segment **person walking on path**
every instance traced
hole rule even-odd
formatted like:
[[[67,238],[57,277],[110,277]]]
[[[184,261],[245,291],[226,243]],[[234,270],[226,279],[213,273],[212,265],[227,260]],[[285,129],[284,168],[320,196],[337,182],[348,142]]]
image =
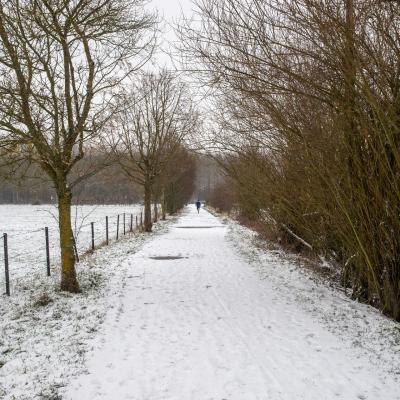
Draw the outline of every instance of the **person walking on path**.
[[[196,203],[197,213],[198,211],[198,214],[201,207],[201,203],[199,199]]]

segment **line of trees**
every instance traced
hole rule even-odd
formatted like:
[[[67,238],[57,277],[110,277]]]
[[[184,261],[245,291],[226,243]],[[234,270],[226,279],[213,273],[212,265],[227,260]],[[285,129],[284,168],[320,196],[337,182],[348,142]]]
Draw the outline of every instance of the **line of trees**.
[[[116,159],[128,178],[143,187],[144,195],[144,225],[145,231],[150,232],[152,228],[152,218],[151,205],[153,200],[156,208],[160,200],[165,214],[166,186],[173,177],[168,172],[171,163],[178,163],[177,156],[186,138],[195,130],[198,123],[197,115],[191,102],[188,90],[185,84],[178,81],[174,74],[167,71],[162,71],[158,74],[149,73],[144,75],[130,90],[120,94],[120,110],[113,122],[109,137],[109,142],[114,152]]]
[[[86,166],[89,161],[93,167],[96,163],[100,171],[94,175],[83,181],[74,188],[72,200],[72,204],[131,204],[140,202],[142,197],[142,192],[140,187],[134,184],[126,178],[120,167],[116,164],[103,168],[105,162],[109,159],[109,155],[98,154],[93,161],[92,157],[88,155],[80,162]],[[29,165],[24,168],[21,164],[16,174],[8,167],[0,168],[0,177],[9,178],[0,180],[0,204],[30,204],[35,205],[56,203],[57,199],[57,195],[51,182],[43,171],[35,165]]]
[[[31,165],[38,167],[51,183],[57,197],[61,252],[61,289],[70,292],[80,292],[76,275],[71,220],[72,197],[88,179],[123,158],[144,153],[138,142],[132,143],[135,147],[125,148],[116,155],[115,148],[105,148],[104,144],[114,135],[120,139],[126,123],[133,123],[135,133],[144,138],[159,137],[161,118],[167,122],[172,109],[166,107],[160,114],[157,81],[168,80],[165,73],[157,74],[152,78],[143,78],[142,68],[151,57],[154,50],[157,25],[157,16],[146,11],[146,0],[0,0],[0,165],[16,170]],[[163,134],[168,135],[180,124],[175,118],[169,125],[162,128]],[[158,157],[149,170],[149,174],[153,174],[160,169]],[[176,77],[170,78],[170,87],[175,86]],[[161,153],[168,153],[168,146],[163,145]],[[167,89],[168,94],[174,97],[173,90]],[[157,139],[151,146],[159,146]],[[98,162],[101,150],[102,162]],[[148,159],[143,162],[147,169]],[[176,146],[172,140],[169,146]],[[146,86],[145,82],[155,82]],[[132,87],[131,93],[126,87]]]
[[[219,152],[219,160],[232,183],[240,210],[253,220],[263,221],[265,228],[298,243],[305,248],[334,259],[340,264],[344,285],[352,287],[354,297],[378,306],[387,314],[400,321],[400,24],[400,5],[399,1],[352,0],[197,0],[197,17],[178,28],[189,68],[201,72],[198,76],[218,94],[215,115],[216,133],[208,143],[214,155]]]

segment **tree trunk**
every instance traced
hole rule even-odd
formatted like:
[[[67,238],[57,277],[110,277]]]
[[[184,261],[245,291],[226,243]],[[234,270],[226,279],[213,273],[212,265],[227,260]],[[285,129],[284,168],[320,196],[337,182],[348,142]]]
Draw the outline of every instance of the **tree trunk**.
[[[154,202],[154,222],[156,223],[158,220],[158,201],[155,197]]]
[[[174,188],[174,184],[172,181],[171,186],[170,194],[171,200],[171,214],[175,214],[175,195]]]
[[[145,178],[144,191],[144,228],[146,232],[151,232],[152,230],[151,208],[151,195],[152,191],[150,179],[147,177]]]
[[[163,187],[161,197],[161,204],[162,220],[166,220],[166,201],[165,194],[165,190]]]
[[[78,282],[76,276],[75,265],[74,244],[73,233],[71,223],[71,199],[72,195],[70,190],[65,187],[58,191],[59,228],[60,236],[61,258],[61,290],[76,293],[80,291]]]

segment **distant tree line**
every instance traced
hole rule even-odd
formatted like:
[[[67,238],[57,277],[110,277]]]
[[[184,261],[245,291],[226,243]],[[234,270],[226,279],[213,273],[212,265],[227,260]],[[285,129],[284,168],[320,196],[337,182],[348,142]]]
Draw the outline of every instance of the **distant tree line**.
[[[214,113],[215,133],[212,139],[207,136],[207,146],[222,166],[228,178],[224,191],[230,190],[241,213],[251,220],[261,223],[266,231],[297,244],[299,248],[328,257],[339,265],[344,285],[352,288],[354,297],[379,307],[387,314],[400,321],[400,32],[400,1],[352,0],[197,0],[196,17],[179,28],[188,65],[217,95]]]
[[[120,168],[116,165],[111,165],[78,185],[75,190],[72,199],[72,204],[131,204],[140,202],[142,198],[141,188],[127,179]],[[0,183],[0,204],[53,204],[57,203],[57,195],[52,184],[44,173],[32,164],[23,176],[16,176],[12,174],[5,167],[1,172],[3,178]],[[6,175],[9,179],[3,179]]]
[[[219,188],[221,183],[224,182],[224,175],[220,167],[216,161],[211,157],[206,154],[197,154],[196,161],[196,170],[195,189],[194,196],[193,200],[196,201],[197,199],[204,200],[209,200],[211,195],[217,192]],[[229,202],[230,195],[225,199]]]

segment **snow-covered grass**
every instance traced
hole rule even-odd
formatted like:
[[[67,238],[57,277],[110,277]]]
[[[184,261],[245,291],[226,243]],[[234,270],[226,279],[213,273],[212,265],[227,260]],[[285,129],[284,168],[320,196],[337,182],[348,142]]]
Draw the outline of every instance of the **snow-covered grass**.
[[[45,279],[46,273],[45,227],[49,228],[51,267],[55,268],[59,262],[60,258],[57,210],[56,205],[43,205],[39,206],[25,205],[0,205],[0,234],[7,233],[8,239],[11,292],[19,291],[22,286],[27,285],[31,274],[37,272],[41,279]],[[137,204],[132,205],[93,205],[72,206],[72,221],[79,254],[86,252],[91,247],[91,228],[90,223],[94,221],[95,241],[96,246],[100,245],[105,239],[105,217],[109,215],[109,239],[116,239],[117,215],[120,214],[119,231],[121,237],[123,230],[123,213],[126,213],[126,230],[130,229],[130,215],[133,214],[134,218],[133,224],[135,224],[135,216],[140,214],[142,207]],[[5,291],[3,240],[0,237],[0,294]]]
[[[132,277],[131,264],[128,258],[156,235],[167,230],[168,221],[156,224],[153,234],[132,233],[119,241],[98,249],[94,254],[85,256],[78,266],[78,277],[83,293],[72,295],[58,290],[59,270],[57,266],[51,278],[40,279],[41,272],[32,270],[29,282],[10,297],[1,296],[0,319],[0,400],[28,400],[39,399],[56,400],[61,398],[58,394],[60,388],[68,384],[72,376],[84,373],[85,354],[89,348],[89,339],[93,337],[104,319],[107,309],[119,309],[118,301],[128,278]]]
[[[366,357],[376,368],[377,374],[397,376],[400,389],[400,324],[385,316],[378,310],[371,306],[360,303],[352,299],[339,287],[328,278],[304,265],[305,260],[298,256],[289,254],[282,250],[266,250],[264,240],[259,238],[257,233],[250,229],[241,225],[237,222],[225,217],[225,222],[230,225],[229,239],[241,255],[245,255],[251,265],[256,271],[260,279],[266,281],[284,298],[293,302],[320,322],[334,335],[343,339],[343,345]]]
[[[203,400],[207,399],[254,400],[400,400],[398,365],[395,343],[398,325],[380,315],[373,309],[357,303],[349,304],[347,298],[315,281],[311,275],[304,274],[289,260],[276,253],[257,249],[252,232],[229,221],[224,222],[203,211],[199,214],[192,208],[186,209],[181,219],[165,234],[146,244],[141,251],[128,258],[135,267],[135,276],[128,280],[121,296],[118,311],[109,313],[99,333],[93,341],[93,349],[88,356],[88,374],[75,378],[64,393],[64,400],[90,399],[95,400]],[[359,327],[364,325],[385,335],[369,335]],[[368,341],[377,354],[358,343]]]
[[[254,232],[229,219],[216,218],[202,210],[199,214],[189,206],[176,224],[160,223],[154,235],[133,235],[89,255],[79,264],[78,271],[83,293],[76,296],[58,292],[54,276],[44,284],[34,279],[35,287],[27,287],[15,297],[5,298],[0,311],[0,398],[6,400],[62,399],[67,400],[187,400],[224,399],[239,400],[400,400],[400,326],[371,307],[352,301],[336,288],[330,287],[317,274],[298,265],[298,260],[281,252],[262,249]]]

